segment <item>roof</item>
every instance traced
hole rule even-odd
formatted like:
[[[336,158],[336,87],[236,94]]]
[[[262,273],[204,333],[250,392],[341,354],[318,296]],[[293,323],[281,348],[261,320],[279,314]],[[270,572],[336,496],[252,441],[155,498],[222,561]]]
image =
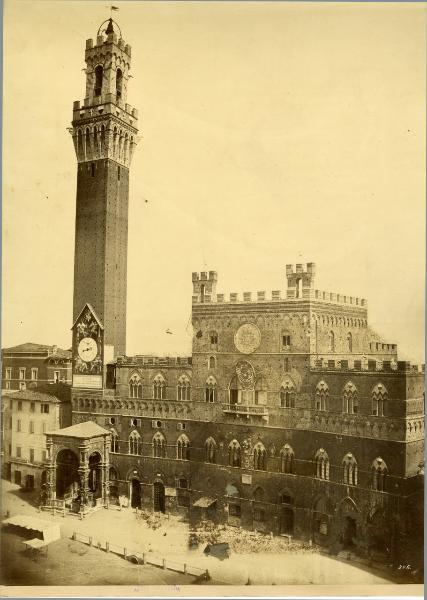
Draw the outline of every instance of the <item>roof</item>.
[[[199,507],[206,508],[210,506],[216,502],[216,499],[214,498],[204,496],[196,500],[193,504],[193,506]]]
[[[72,356],[72,354],[70,350],[66,350],[58,349],[57,351],[53,353],[48,355],[45,360],[47,361],[52,359],[59,358],[64,358],[70,360],[71,360]]]
[[[47,529],[56,528],[60,527],[56,523],[49,521],[42,520],[32,516],[26,515],[16,515],[6,519],[2,523],[6,525],[12,525],[17,526],[36,531],[44,531]]]
[[[43,402],[57,403],[61,401],[55,396],[55,395],[36,391],[29,389],[24,390],[14,391],[2,391],[2,396],[5,397],[11,396],[19,400],[27,400]]]
[[[86,421],[62,429],[49,431],[47,435],[63,436],[67,437],[80,438],[91,438],[111,433],[109,431],[95,423],[91,421]]]
[[[55,345],[48,345],[36,343],[28,342],[22,344],[2,349],[2,353],[44,353],[49,356],[71,357],[71,351],[59,348]]]

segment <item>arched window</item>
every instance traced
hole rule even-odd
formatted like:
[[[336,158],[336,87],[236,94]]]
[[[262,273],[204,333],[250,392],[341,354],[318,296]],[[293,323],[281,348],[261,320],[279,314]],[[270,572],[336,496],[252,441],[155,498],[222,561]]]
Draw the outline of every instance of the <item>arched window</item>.
[[[386,479],[388,472],[387,466],[382,458],[378,457],[373,461],[371,469],[372,471],[372,489],[379,491],[385,491],[386,487]]]
[[[153,398],[156,399],[164,399],[165,397],[165,390],[166,388],[165,381],[164,377],[160,374],[159,374],[154,378],[153,383]]]
[[[266,464],[267,454],[264,445],[259,441],[255,446],[253,451],[254,463],[254,470],[266,470]]]
[[[320,381],[316,387],[315,402],[315,406],[317,411],[326,411],[328,407],[329,389],[327,385],[324,381]]]
[[[233,467],[241,467],[241,449],[240,445],[237,440],[232,440],[230,443],[228,448],[229,452],[229,465]]]
[[[141,439],[139,433],[136,431],[132,431],[130,435],[129,436],[129,454],[138,455],[141,453]]]
[[[334,332],[332,331],[330,331],[328,335],[329,347],[329,351],[331,352],[335,352],[335,339]]]
[[[379,382],[372,390],[372,415],[377,416],[386,416],[387,412],[388,393],[386,388]]]
[[[320,479],[329,480],[329,459],[327,454],[325,450],[322,448],[317,451],[315,456],[316,472],[316,477]]]
[[[210,356],[208,362],[208,368],[211,369],[215,369],[216,367],[216,360],[214,356]]]
[[[280,394],[280,406],[283,408],[295,408],[295,387],[293,383],[290,379],[286,379],[281,385]]]
[[[178,400],[190,400],[190,392],[191,388],[189,379],[186,375],[182,375],[178,380],[177,393]]]
[[[102,92],[103,72],[103,68],[100,64],[95,67],[95,83],[94,88],[95,96],[100,96]]]
[[[116,95],[118,99],[121,98],[122,92],[122,85],[123,75],[121,69],[118,68],[116,72]]]
[[[255,401],[255,405],[267,405],[267,386],[265,380],[261,377],[256,381],[255,386],[255,395],[254,399]]]
[[[343,403],[343,412],[350,414],[356,414],[358,411],[358,396],[357,389],[352,382],[348,382],[345,386],[343,390],[343,397],[342,395]]]
[[[280,451],[281,468],[281,472],[290,474],[294,473],[294,452],[292,448],[288,443]]]
[[[348,352],[352,352],[353,350],[353,346],[352,335],[350,331],[347,336],[347,348]]]
[[[183,434],[178,438],[177,443],[177,458],[181,460],[190,460],[190,442],[188,438],[185,434]]]
[[[253,499],[257,502],[264,502],[265,500],[265,494],[264,490],[260,487],[258,487],[254,490],[253,495]]]
[[[210,437],[206,440],[205,445],[205,458],[206,462],[214,464],[216,461],[216,444],[215,440],[211,437]]]
[[[110,430],[111,435],[110,442],[110,452],[115,453],[119,452],[119,440],[118,435],[114,428]]]
[[[85,135],[85,144],[86,158],[90,158],[88,157],[91,156],[91,146],[90,131],[87,127]]]
[[[352,454],[350,452],[344,456],[342,464],[343,466],[343,480],[345,484],[350,485],[357,485],[357,464],[356,460]]]
[[[153,457],[158,458],[166,458],[166,441],[164,436],[161,432],[156,432],[153,437],[152,441],[153,447]]]
[[[209,338],[210,346],[211,350],[217,350],[218,348],[218,334],[217,332],[212,330],[212,331],[209,332]]]
[[[207,380],[205,386],[205,398],[206,402],[210,402],[211,403],[216,402],[217,396],[217,385],[216,381],[214,377],[210,376]]]
[[[137,374],[136,373],[130,378],[129,383],[129,394],[131,398],[142,398],[142,386],[141,377]]]

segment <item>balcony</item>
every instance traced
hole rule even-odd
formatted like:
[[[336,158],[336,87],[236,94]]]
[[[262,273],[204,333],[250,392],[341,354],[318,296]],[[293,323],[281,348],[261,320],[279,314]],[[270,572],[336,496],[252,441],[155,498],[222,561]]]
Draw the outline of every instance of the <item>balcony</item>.
[[[266,406],[258,405],[229,404],[223,404],[222,407],[223,412],[232,414],[241,415],[253,416],[268,417],[268,411]]]

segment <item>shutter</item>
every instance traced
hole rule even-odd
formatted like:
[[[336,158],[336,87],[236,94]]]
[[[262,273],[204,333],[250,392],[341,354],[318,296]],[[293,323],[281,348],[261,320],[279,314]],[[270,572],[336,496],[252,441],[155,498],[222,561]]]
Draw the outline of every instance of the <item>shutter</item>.
[[[177,430],[182,430],[183,428],[182,423],[177,423]]]
[[[156,420],[152,420],[152,428],[157,428],[157,422]]]

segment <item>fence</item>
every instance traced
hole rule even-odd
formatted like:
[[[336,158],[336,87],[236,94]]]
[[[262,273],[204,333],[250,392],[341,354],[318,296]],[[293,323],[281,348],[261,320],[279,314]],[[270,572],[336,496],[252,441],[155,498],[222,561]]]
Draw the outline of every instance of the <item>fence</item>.
[[[72,540],[84,543],[90,546],[106,552],[111,552],[126,559],[141,565],[150,565],[183,574],[187,574],[192,576],[199,577],[203,576],[209,580],[209,574],[208,570],[186,564],[187,563],[179,563],[165,558],[161,558],[150,553],[146,553],[136,552],[129,548],[112,543],[109,541],[100,541],[91,536],[77,532],[73,532],[72,536]]]

